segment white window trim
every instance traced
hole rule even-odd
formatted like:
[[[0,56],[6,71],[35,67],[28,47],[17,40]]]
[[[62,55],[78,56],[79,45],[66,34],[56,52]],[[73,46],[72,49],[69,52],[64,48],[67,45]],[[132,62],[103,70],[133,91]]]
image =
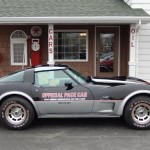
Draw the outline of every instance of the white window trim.
[[[66,59],[64,60],[65,59],[58,60],[60,59],[54,59],[55,62],[88,62],[89,58],[89,56],[88,58],[89,54],[88,41],[88,30],[77,30],[73,29],[75,30],[55,30],[54,33],[57,32],[86,32],[87,37],[86,38],[86,59],[85,60],[75,59],[69,60],[71,59]]]
[[[26,36],[25,32],[24,32],[20,30],[16,30],[11,34],[10,39],[10,53],[11,57],[10,55],[11,61],[11,65],[16,66],[20,66],[27,65],[27,35],[26,38],[11,38],[14,32],[15,34],[16,31],[20,31],[23,32]],[[23,43],[24,45],[24,63],[14,63],[14,55],[13,51],[14,53],[13,44],[16,43]]]

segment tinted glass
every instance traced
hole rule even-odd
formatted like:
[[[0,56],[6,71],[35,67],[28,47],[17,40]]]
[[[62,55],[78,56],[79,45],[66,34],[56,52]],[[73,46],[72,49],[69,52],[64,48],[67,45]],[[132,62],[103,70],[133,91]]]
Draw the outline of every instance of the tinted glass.
[[[114,34],[108,33],[106,34],[100,34],[100,43],[101,47],[100,54],[100,72],[113,72],[114,68]]]
[[[24,80],[24,71],[20,71],[20,72],[15,73],[7,76],[0,79],[0,82],[12,82],[10,81],[23,82]]]
[[[71,76],[77,81],[82,84],[87,83],[87,80],[86,82],[87,77],[86,77],[77,71],[73,69],[69,68],[71,69],[67,69],[66,71],[69,75],[70,73],[70,77]]]

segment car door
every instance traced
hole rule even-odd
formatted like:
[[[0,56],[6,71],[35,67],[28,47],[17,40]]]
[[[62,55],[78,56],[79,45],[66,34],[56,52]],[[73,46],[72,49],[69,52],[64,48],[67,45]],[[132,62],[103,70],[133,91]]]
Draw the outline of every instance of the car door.
[[[92,110],[93,105],[94,101],[93,97],[90,91],[90,90],[83,86],[78,83],[63,70],[47,70],[49,71],[45,71],[35,72],[35,82],[32,86],[31,88],[34,100],[35,100],[39,110],[42,115],[47,114],[53,114],[62,113],[60,114],[67,113],[90,113]]]

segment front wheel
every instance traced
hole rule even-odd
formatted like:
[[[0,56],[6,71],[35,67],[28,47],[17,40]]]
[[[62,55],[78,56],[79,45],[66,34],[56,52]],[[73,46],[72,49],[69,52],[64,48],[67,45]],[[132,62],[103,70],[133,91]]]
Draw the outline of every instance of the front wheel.
[[[124,116],[125,120],[128,124],[129,125],[133,128],[136,129],[146,129],[150,128],[150,97],[146,96],[138,96],[134,98],[130,100],[130,101],[125,108],[124,112]]]
[[[19,97],[11,97],[9,98],[3,102],[0,108],[0,114],[1,122],[7,127],[11,129],[24,129],[28,127],[32,122],[34,119],[35,114],[33,109],[31,105],[26,99]]]

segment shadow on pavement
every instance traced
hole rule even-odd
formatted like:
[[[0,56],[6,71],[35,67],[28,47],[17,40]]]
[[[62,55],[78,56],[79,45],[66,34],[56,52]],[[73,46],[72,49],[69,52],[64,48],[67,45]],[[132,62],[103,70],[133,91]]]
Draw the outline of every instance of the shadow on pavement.
[[[69,127],[67,126],[74,127],[94,127],[92,126],[97,127],[118,127],[116,128],[121,127],[128,127],[128,126],[125,122],[123,118],[79,118],[81,119],[77,118],[72,119],[68,118],[67,119],[61,118],[57,119],[53,118],[54,119],[50,118],[52,119],[37,119],[35,120],[33,125],[31,126],[35,128],[36,128],[44,126],[45,128],[45,126],[52,127],[50,126],[65,127]]]

